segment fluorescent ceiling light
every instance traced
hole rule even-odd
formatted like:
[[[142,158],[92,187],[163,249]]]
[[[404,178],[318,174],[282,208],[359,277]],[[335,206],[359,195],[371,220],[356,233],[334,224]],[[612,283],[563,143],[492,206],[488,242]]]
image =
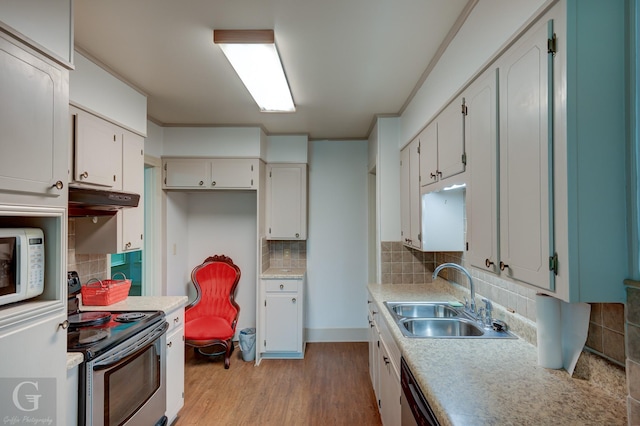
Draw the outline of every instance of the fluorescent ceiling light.
[[[247,89],[263,112],[295,112],[295,107],[286,77],[276,48],[273,30],[214,30],[214,43],[219,45]]]

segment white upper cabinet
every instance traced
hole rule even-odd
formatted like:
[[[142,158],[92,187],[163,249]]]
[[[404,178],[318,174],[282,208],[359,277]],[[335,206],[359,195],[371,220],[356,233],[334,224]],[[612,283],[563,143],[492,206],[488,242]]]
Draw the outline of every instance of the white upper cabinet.
[[[547,79],[548,61],[554,59],[547,52],[547,22],[539,22],[508,51],[499,62],[500,74],[500,250],[499,267],[507,276],[544,289],[552,289],[549,268],[549,243],[550,239],[549,216],[549,154],[550,140],[548,131],[550,107],[548,100],[549,83]]]
[[[499,234],[498,223],[498,167],[499,161],[497,147],[496,118],[497,111],[496,68],[491,68],[475,81],[464,93],[468,110],[465,122],[465,131],[469,165],[466,200],[467,218],[467,232],[468,248],[467,257],[472,266],[493,272],[498,271],[498,238]]]
[[[427,127],[420,136],[420,173],[422,186],[429,185],[464,172],[466,164],[465,152],[464,129],[465,106],[462,99],[455,99]]]
[[[259,160],[248,158],[165,158],[163,167],[165,176],[163,185],[165,189],[256,189],[258,185],[258,172]]]
[[[626,151],[628,143],[625,104],[629,82],[625,77],[627,58],[624,30],[628,12],[624,3],[560,1],[531,25],[495,62],[490,69],[467,88],[464,93],[468,106],[466,132],[470,169],[467,195],[468,257],[471,265],[533,287],[568,302],[624,302],[623,281],[628,274],[627,189]],[[496,136],[496,120],[500,130]]]
[[[122,240],[120,246],[122,251],[127,251],[142,250],[144,241],[144,138],[131,132],[126,131],[123,135],[123,191],[140,194],[140,201],[137,207],[133,208],[125,208],[118,213],[122,215]]]
[[[0,187],[3,203],[17,204],[67,206],[68,136],[68,71],[53,62],[4,35],[0,33],[0,143],[2,150],[0,157]]]
[[[283,163],[281,164],[267,164],[266,211],[267,239],[274,240],[306,240],[307,234],[307,164],[289,164]]]
[[[412,140],[401,152],[401,228],[403,244],[411,248],[420,249],[421,245],[421,239],[420,180],[420,136]]]
[[[101,118],[75,107],[71,107],[72,120],[74,163],[74,168],[72,177],[73,183],[85,186],[99,187],[105,189],[122,190],[122,139],[123,129]]]

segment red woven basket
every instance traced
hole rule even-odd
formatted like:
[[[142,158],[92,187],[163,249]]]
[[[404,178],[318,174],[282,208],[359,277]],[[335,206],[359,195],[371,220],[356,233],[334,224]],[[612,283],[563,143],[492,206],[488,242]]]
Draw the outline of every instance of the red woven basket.
[[[83,305],[104,306],[110,305],[126,299],[128,295],[131,285],[131,279],[127,279],[123,273],[117,273],[110,279],[101,280],[93,279],[88,281],[85,285],[81,287],[82,301]],[[123,279],[114,279],[118,275],[122,275]]]

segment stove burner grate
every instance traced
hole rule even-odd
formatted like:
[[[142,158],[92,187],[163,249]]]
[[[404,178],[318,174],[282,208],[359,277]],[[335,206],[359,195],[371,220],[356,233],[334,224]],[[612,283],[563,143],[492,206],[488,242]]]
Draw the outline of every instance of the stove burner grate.
[[[141,312],[128,312],[130,313],[125,313],[117,315],[114,319],[115,321],[122,322],[131,322],[136,321],[146,316],[145,315],[145,314]]]

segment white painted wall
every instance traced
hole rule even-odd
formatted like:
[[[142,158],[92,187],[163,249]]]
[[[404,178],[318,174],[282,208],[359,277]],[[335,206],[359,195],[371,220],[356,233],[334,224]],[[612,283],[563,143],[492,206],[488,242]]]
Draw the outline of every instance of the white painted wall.
[[[543,0],[482,0],[477,3],[466,21],[426,80],[402,115],[399,143],[401,147],[410,142],[447,102],[517,31],[547,1]]]
[[[1,0],[0,5],[0,20],[48,50],[55,56],[64,61],[69,63],[73,62],[73,51],[72,0]]]
[[[276,135],[267,137],[267,148],[265,161],[268,163],[307,163],[308,159],[308,139],[307,135]]]
[[[310,341],[337,341],[342,340],[355,341],[367,339],[366,307],[367,261],[367,160],[367,140],[357,141],[310,141],[309,186],[309,223],[307,247],[307,282],[306,319],[305,323]]]
[[[69,89],[70,103],[108,119],[119,125],[143,136],[147,134],[147,97],[76,51],[74,56],[75,70],[69,73]]]
[[[167,288],[167,295],[188,295],[191,302],[195,297],[195,292],[190,280],[191,271],[208,257],[217,254],[230,256],[242,272],[235,299],[241,308],[237,331],[247,327],[256,327],[256,294],[257,278],[256,263],[257,249],[256,238],[257,232],[256,191],[202,191],[189,193],[185,192],[169,191],[167,195]]]
[[[156,158],[160,158],[163,154],[164,128],[155,124],[149,120],[147,123],[147,136],[145,139],[144,145],[145,155],[151,156]]]
[[[257,127],[164,127],[164,133],[162,155],[182,157],[195,156],[240,157],[261,158],[263,139],[263,131]]]
[[[378,232],[380,241],[401,241],[400,187],[400,152],[398,145],[400,126],[400,118],[394,118],[386,117],[378,119],[378,162],[377,166],[378,212],[379,227]]]

